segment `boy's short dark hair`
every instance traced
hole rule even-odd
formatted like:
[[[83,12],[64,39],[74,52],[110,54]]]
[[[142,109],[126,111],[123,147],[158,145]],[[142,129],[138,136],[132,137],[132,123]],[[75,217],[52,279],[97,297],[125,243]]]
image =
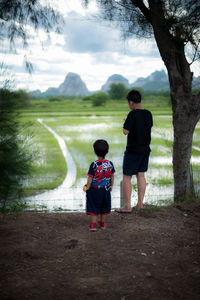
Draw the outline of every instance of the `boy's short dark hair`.
[[[94,150],[96,155],[100,157],[106,157],[104,156],[108,153],[109,149],[109,146],[106,140],[100,139],[98,140],[96,140],[93,145]]]
[[[139,91],[135,90],[131,90],[127,95],[127,97],[126,97],[128,101],[128,102],[133,101],[135,103],[140,103],[141,101],[141,95]]]

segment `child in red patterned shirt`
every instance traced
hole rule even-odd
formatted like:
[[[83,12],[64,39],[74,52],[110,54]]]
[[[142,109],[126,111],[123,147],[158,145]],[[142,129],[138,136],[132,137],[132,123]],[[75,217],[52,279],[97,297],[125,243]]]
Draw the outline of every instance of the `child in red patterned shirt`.
[[[105,159],[106,154],[108,153],[109,147],[107,141],[103,140],[97,140],[93,145],[95,153],[99,159],[91,163],[88,173],[88,177],[87,182],[83,189],[86,193],[86,214],[89,214],[91,217],[91,221],[89,229],[96,232],[96,224],[98,216],[100,215],[100,219],[99,224],[102,229],[105,229],[105,223],[106,215],[111,213],[111,193],[114,182],[114,175],[115,171],[113,163],[110,161]]]

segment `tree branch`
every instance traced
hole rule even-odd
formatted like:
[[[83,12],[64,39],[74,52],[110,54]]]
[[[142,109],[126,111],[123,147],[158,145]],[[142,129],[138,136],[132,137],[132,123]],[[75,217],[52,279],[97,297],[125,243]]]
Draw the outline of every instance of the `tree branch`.
[[[150,11],[145,5],[143,1],[139,0],[131,0],[132,4],[136,7],[138,7],[145,17],[148,22],[151,23],[151,16]]]
[[[197,44],[194,49],[195,49],[195,53],[194,53],[192,61],[188,64],[190,65],[194,64],[193,63],[196,59],[196,57],[198,53],[198,49],[200,44],[200,39]]]

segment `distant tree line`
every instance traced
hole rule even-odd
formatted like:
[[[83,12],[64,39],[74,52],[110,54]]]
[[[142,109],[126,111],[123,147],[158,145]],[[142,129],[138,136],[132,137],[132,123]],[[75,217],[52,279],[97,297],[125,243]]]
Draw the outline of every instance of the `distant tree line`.
[[[139,90],[141,94],[143,99],[153,96],[154,97],[164,97],[168,100],[170,96],[170,92],[166,90],[155,91],[149,90],[144,90],[140,87],[136,87],[128,88],[122,83],[112,83],[107,93],[103,92],[97,92],[93,94],[88,96],[84,96],[82,99],[85,101],[87,101],[91,100],[94,106],[99,106],[103,105],[109,100],[117,100],[115,101],[127,99],[126,98],[127,94],[131,89],[135,89]]]
[[[106,102],[110,100],[114,100],[118,101],[121,100],[125,100],[128,92],[132,89],[138,90],[141,94],[144,101],[148,101],[148,99],[152,98],[156,101],[159,97],[160,100],[164,99],[170,105],[170,90],[145,90],[140,87],[134,87],[128,88],[122,83],[112,83],[108,91],[106,92],[99,91],[87,96],[62,95],[56,96],[52,96],[45,98],[50,102],[59,102],[63,100],[70,100],[74,101],[80,99],[84,101],[91,101],[94,106],[103,106]],[[19,90],[12,92],[12,96],[18,104],[18,108],[24,108],[28,107],[33,100],[40,100],[35,98],[32,94],[20,88]],[[200,91],[200,90],[194,90],[193,92],[196,96]]]

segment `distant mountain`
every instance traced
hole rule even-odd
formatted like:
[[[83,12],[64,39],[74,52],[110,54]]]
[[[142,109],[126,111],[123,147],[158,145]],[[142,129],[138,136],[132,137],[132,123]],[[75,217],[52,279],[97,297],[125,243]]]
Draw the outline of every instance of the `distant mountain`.
[[[31,94],[37,98],[40,97],[44,98],[46,97],[64,95],[68,95],[79,96],[88,95],[89,93],[85,83],[84,83],[79,75],[71,72],[69,72],[65,78],[64,82],[60,84],[61,85],[57,88],[52,87],[48,88],[45,92],[41,92],[40,90],[32,91]]]
[[[169,84],[168,77],[165,72],[164,70],[160,71],[156,71],[151,74],[145,78],[141,77],[137,79],[134,83],[131,84],[131,87],[140,87],[144,89],[145,90],[169,90]]]
[[[131,84],[131,87],[140,87],[145,90],[169,90],[169,84],[168,77],[164,70],[160,70],[162,71],[156,71],[144,78],[138,78],[135,82]],[[200,76],[198,77],[194,77],[193,80],[192,85],[193,89],[200,89]]]
[[[117,74],[115,74],[111,75],[107,80],[106,83],[102,86],[101,91],[106,92],[109,90],[111,84],[114,83],[116,84],[121,83],[125,85],[125,86],[129,88],[130,86],[128,80],[121,75]]]
[[[140,87],[145,90],[169,90],[169,86],[168,77],[164,70],[156,71],[151,74],[145,78],[141,77],[131,84],[129,82],[126,78],[118,74],[114,74],[110,76],[102,87],[100,91],[107,92],[111,84],[114,83],[123,83],[126,87],[130,88],[135,87]],[[43,93],[38,90],[30,92],[37,98],[43,98],[52,96],[65,95],[80,96],[87,95],[95,93],[87,90],[86,84],[82,81],[81,77],[77,74],[70,72],[65,78],[64,82],[57,88],[50,87]],[[193,77],[193,89],[200,89],[200,77]]]
[[[69,73],[68,73],[63,83],[58,87],[58,91],[59,95],[75,95],[73,96],[88,95],[89,93],[89,92],[87,88],[85,83],[84,83],[79,75],[71,72]]]
[[[38,88],[37,90],[31,91],[30,94],[36,98],[40,98],[42,93]]]
[[[42,92],[43,97],[50,97],[59,95],[58,90],[59,89],[51,87],[49,88],[43,93]]]
[[[113,83],[122,83],[127,87],[129,88],[134,87],[140,87],[144,89],[145,90],[160,90],[164,89],[165,90],[169,90],[169,85],[168,78],[164,70],[160,71],[156,71],[144,78],[143,77],[139,78],[134,82],[131,84],[129,84],[129,81],[121,75],[117,74],[115,74],[109,77],[106,82],[102,87],[101,90],[105,92],[109,90],[110,85]]]

